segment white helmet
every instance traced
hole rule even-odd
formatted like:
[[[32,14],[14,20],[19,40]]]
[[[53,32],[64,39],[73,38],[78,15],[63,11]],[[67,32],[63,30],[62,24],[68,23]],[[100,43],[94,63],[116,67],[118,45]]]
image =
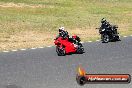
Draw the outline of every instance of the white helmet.
[[[62,31],[63,30],[64,32],[65,28],[64,27],[60,27],[59,30]]]

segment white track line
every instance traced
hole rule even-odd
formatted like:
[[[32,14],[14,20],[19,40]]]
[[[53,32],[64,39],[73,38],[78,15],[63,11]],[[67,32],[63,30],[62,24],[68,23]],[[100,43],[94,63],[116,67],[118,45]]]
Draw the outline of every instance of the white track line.
[[[37,47],[40,48],[45,48],[43,47]]]
[[[89,41],[87,42],[91,42],[93,41]]]
[[[19,49],[23,51],[27,49]]]
[[[19,50],[17,50],[10,50],[14,52],[17,51]],[[1,51],[6,53],[10,51]],[[23,51],[27,49],[19,49]],[[46,48],[44,47],[37,47],[40,48]],[[33,49],[38,49],[36,48],[30,48]],[[96,40],[97,42],[101,40]],[[127,36],[122,36],[125,37],[129,37]],[[53,47],[51,46],[46,46],[49,47]],[[87,42],[91,42],[93,41],[89,41]],[[80,42],[83,43],[85,42]],[[130,36],[132,36],[131,34]],[[121,37],[120,35],[119,37]]]
[[[49,47],[53,47],[51,46],[46,46]]]
[[[33,49],[38,49],[36,48],[30,48]]]
[[[128,36],[124,36],[122,37],[126,37]]]
[[[101,40],[96,40],[97,42]]]
[[[14,52],[19,51],[17,50],[10,50]]]
[[[6,53],[10,51],[2,51]]]
[[[81,42],[79,43],[83,43],[85,42]]]

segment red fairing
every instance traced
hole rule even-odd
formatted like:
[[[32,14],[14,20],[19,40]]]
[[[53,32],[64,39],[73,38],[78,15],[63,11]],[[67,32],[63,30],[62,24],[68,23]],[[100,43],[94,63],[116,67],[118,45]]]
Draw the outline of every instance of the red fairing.
[[[77,37],[77,35],[73,35],[72,38],[76,39]]]
[[[74,44],[68,41],[68,38],[64,39],[62,37],[58,37],[60,38],[56,39],[54,43],[56,43],[54,44],[61,47],[64,46],[65,48],[65,50],[67,54],[71,52],[73,53],[76,52],[77,49],[74,47]]]
[[[59,41],[57,40],[55,40],[54,44],[57,45],[59,44]]]

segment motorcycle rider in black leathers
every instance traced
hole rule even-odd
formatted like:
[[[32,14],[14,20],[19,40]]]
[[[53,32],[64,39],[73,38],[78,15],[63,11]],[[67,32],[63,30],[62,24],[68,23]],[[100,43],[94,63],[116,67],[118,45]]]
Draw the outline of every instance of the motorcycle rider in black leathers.
[[[61,37],[65,39],[65,38],[69,38],[68,32],[63,28],[65,27],[60,27],[59,30],[59,38],[61,35]]]
[[[111,29],[110,27],[112,26],[108,23],[110,22],[105,21],[107,20],[103,18],[101,21],[101,28],[100,29],[112,30]]]
[[[116,25],[112,25],[108,23],[110,22],[106,21],[107,20],[103,18],[101,21],[101,26],[99,30],[100,35],[102,31],[103,33],[103,29],[104,30],[108,32],[110,37],[112,38],[114,35],[114,38],[118,41],[120,41],[118,34],[119,34],[117,31],[118,26]],[[102,36],[101,35],[101,37],[102,37]]]
[[[69,37],[69,35],[67,31],[66,31],[64,27],[60,27],[59,30],[59,36],[58,34],[57,39],[58,37],[62,37],[64,39],[68,38],[68,41],[73,42],[75,44],[77,44],[76,40],[73,38]]]
[[[103,18],[101,21],[101,26],[100,30],[105,29],[110,32],[114,34],[117,34],[117,31],[115,27],[114,29],[112,25],[109,25],[111,24],[107,21],[106,20],[106,19]]]

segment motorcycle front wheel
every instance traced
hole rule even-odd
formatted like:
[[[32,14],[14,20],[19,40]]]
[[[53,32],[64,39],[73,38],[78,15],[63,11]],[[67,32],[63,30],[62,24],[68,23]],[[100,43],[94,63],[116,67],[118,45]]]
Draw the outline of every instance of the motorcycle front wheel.
[[[84,49],[82,44],[80,42],[78,45],[77,53],[79,54],[83,54],[84,53]]]
[[[65,48],[64,47],[60,48],[59,46],[56,46],[56,51],[59,57],[60,56],[65,56],[66,55]]]
[[[110,40],[108,35],[107,34],[103,34],[105,35],[102,35],[101,39],[102,37],[102,43],[108,43],[109,41]]]

